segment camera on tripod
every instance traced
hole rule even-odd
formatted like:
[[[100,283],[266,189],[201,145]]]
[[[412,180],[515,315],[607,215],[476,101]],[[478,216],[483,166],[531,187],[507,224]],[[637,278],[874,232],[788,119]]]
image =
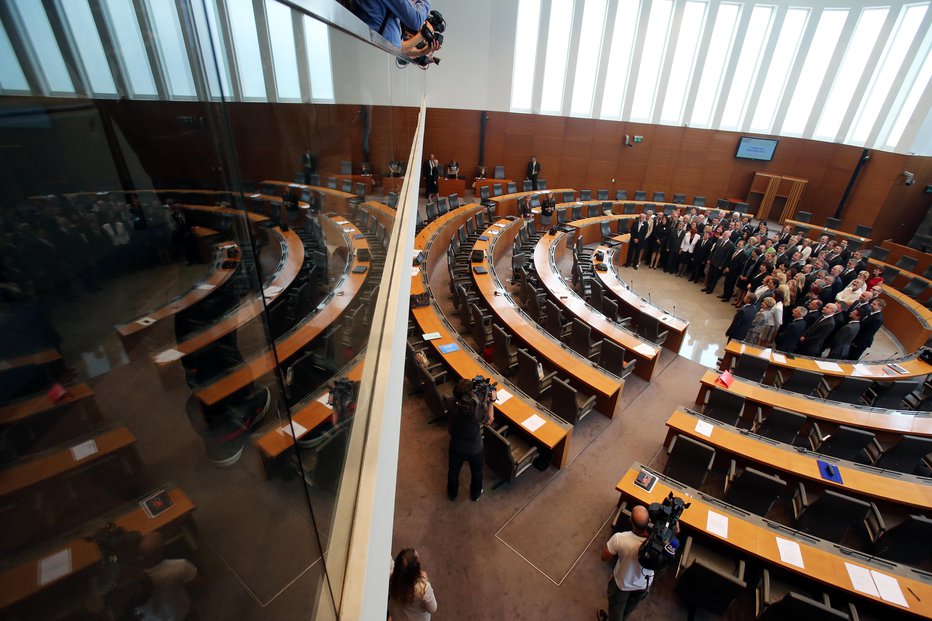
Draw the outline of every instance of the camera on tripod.
[[[647,509],[651,525],[649,534],[639,548],[638,561],[643,568],[657,571],[663,569],[674,557],[679,544],[677,539],[678,521],[683,511],[691,505],[682,499],[675,497],[671,491],[662,503],[652,503]]]

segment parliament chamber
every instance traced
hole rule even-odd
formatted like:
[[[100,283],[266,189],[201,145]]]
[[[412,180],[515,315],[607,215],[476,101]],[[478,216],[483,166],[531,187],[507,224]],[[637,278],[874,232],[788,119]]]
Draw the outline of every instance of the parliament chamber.
[[[602,619],[614,565],[602,562],[610,536],[636,529],[637,506],[683,500],[677,526],[667,532],[665,561],[631,619],[932,619],[932,153],[929,128],[932,47],[930,2],[777,5],[710,0],[401,2],[441,11],[450,27],[436,57],[399,49],[364,21],[367,2],[84,0],[0,0],[0,500],[0,619],[20,620],[227,619],[385,619],[402,551],[414,547],[437,608],[419,619]],[[481,486],[466,499],[450,490],[454,458],[467,396],[478,394]]]

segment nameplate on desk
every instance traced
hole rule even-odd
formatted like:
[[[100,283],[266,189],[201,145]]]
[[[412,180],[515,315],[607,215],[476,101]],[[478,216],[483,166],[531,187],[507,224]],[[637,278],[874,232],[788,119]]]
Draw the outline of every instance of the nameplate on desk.
[[[642,469],[635,478],[634,483],[636,486],[650,493],[653,489],[657,481],[657,477],[653,474],[643,469]]]
[[[142,326],[148,326],[153,324],[157,321],[150,317],[144,317],[136,321],[136,323]]]
[[[652,356],[656,355],[657,351],[652,346],[642,343],[634,347],[634,351],[641,354],[645,356]]]
[[[80,461],[99,452],[97,445],[94,439],[91,439],[74,446],[70,449],[74,461]]]
[[[842,478],[837,466],[822,460],[817,460],[818,468],[822,478],[839,484],[843,484]]]
[[[329,390],[324,392],[315,400],[320,403],[329,409],[333,409],[329,402],[330,398],[330,394]]]
[[[286,424],[279,428],[279,432],[287,435],[291,436],[296,439],[300,439],[303,435],[307,433],[307,429],[302,426],[296,422],[292,422],[291,424]]]
[[[497,397],[494,404],[500,405],[504,404],[509,399],[512,397],[512,394],[506,390],[500,388],[496,390]]]
[[[707,520],[706,531],[710,533],[718,536],[724,539],[728,539],[728,517],[710,510],[708,511]]]
[[[422,336],[423,340],[428,341],[429,341],[440,338],[440,336],[441,336],[439,332],[432,332],[428,333],[424,333]]]
[[[859,377],[875,377],[881,375],[875,369],[866,365],[862,364],[855,364],[853,369],[852,376]]]
[[[905,368],[898,364],[894,363],[887,364],[887,366],[894,371],[899,374],[908,374],[908,372]]]
[[[178,359],[182,358],[184,354],[179,351],[175,349],[167,349],[157,354],[154,358],[155,363],[164,363],[171,362]]]
[[[772,355],[772,361],[778,364],[785,364],[787,361],[786,357],[782,354],[774,352]]]
[[[714,427],[711,423],[703,420],[699,420],[696,422],[695,431],[698,433],[707,437],[711,437]]]
[[[780,558],[784,563],[796,566],[805,570],[801,549],[798,543],[794,541],[785,539],[779,537],[775,537]]]
[[[201,283],[203,284],[198,284],[196,288],[200,290],[207,290],[207,291],[211,290],[215,288],[215,285],[207,283]]]
[[[450,344],[445,344],[438,347],[438,350],[442,353],[446,354],[454,352],[460,350],[459,346],[455,343],[448,343]]]
[[[39,586],[43,586],[61,578],[71,573],[72,569],[71,550],[68,548],[44,558],[38,562],[38,572],[37,581]]]

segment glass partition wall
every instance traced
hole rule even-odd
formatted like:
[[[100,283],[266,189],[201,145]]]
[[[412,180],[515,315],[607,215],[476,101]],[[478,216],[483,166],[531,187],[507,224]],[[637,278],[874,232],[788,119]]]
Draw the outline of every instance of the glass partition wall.
[[[0,1],[0,295],[0,498],[5,533],[0,537],[0,617],[12,619],[121,619],[130,611],[145,609],[168,583],[184,583],[192,596],[175,604],[205,619],[294,619],[336,615],[338,590],[327,565],[344,566],[348,543],[332,541],[334,530],[355,520],[342,506],[352,507],[359,465],[345,462],[351,436],[364,431],[371,412],[356,408],[370,343],[380,335],[372,311],[389,292],[381,283],[406,173],[419,167],[407,166],[425,82],[419,69],[398,67],[392,54],[368,42],[368,32],[335,3],[328,24],[279,2],[216,0],[82,0],[47,3]]]

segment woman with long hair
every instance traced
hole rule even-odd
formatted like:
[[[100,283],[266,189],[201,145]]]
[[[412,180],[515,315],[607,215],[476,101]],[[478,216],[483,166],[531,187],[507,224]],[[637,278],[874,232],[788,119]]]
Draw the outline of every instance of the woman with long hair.
[[[437,611],[437,603],[426,573],[421,567],[417,551],[411,548],[400,550],[395,559],[389,585],[389,596],[388,607],[390,618],[394,621],[430,621],[431,615]]]

